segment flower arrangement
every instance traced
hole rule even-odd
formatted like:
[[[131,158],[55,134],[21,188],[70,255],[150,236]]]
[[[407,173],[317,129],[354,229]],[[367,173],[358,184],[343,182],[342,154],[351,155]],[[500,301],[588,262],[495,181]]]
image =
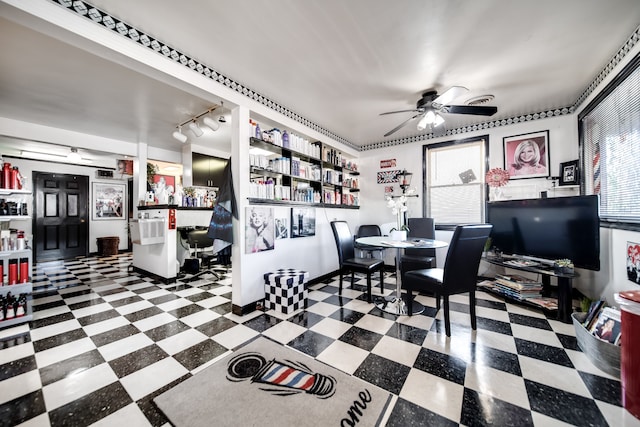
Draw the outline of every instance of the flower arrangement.
[[[505,170],[501,168],[493,168],[486,173],[485,180],[487,184],[491,187],[500,187],[505,185],[509,182],[510,177],[509,173]]]
[[[559,259],[554,261],[554,269],[556,273],[563,273],[565,274],[569,273],[573,273],[574,269],[574,265],[572,261],[569,259]]]
[[[407,197],[416,192],[415,188],[406,191],[402,196],[395,197],[391,196],[386,196],[387,203],[387,207],[391,208],[392,212],[396,217],[396,222],[397,226],[391,229],[390,231],[398,230],[399,231],[406,230],[404,231],[409,231],[408,227],[404,223],[404,213],[408,210],[406,205]]]

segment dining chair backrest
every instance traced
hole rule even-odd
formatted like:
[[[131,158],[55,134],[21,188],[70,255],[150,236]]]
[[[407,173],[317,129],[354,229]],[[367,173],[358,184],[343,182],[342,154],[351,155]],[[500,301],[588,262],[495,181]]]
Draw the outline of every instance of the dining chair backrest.
[[[357,238],[362,237],[376,236],[380,236],[382,235],[380,227],[378,225],[370,224],[366,224],[368,225],[363,225],[359,226],[356,236]]]
[[[493,226],[489,224],[479,224],[475,225],[469,225],[457,226],[451,240],[444,265],[443,282],[444,287],[449,294],[453,294],[460,293],[471,290],[475,290],[478,270],[484,246]]]
[[[331,224],[332,229],[337,248],[340,266],[343,264],[344,260],[353,258],[355,257],[354,240],[348,225],[346,221],[332,221]]]
[[[410,238],[420,237],[422,238],[435,239],[435,224],[433,218],[408,218],[408,222],[407,225],[409,229],[408,236]],[[435,257],[436,255],[435,249],[416,249],[408,248],[404,251],[405,255]]]

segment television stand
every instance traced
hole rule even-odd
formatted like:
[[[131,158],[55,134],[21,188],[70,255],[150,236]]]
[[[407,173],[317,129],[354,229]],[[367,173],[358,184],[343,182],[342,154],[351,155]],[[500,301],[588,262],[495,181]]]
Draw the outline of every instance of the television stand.
[[[544,264],[530,265],[514,263],[508,261],[519,260],[526,260],[525,258],[519,257],[510,257],[505,256],[501,257],[486,257],[485,260],[491,264],[512,269],[540,274],[542,279],[543,289],[542,296],[550,296],[550,281],[551,277],[556,277],[558,286],[557,295],[558,302],[557,319],[565,323],[572,323],[571,315],[573,310],[572,305],[572,279],[579,276],[577,273],[558,273],[554,271],[553,267]]]

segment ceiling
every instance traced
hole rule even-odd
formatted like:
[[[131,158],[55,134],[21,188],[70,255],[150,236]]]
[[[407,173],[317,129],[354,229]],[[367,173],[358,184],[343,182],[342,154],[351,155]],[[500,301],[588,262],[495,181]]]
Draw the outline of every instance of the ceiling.
[[[572,106],[640,24],[640,9],[636,0],[544,0],[530,1],[494,0],[475,1],[463,0],[328,0],[316,1],[276,0],[229,1],[192,0],[181,2],[150,0],[93,0],[90,4],[165,43],[357,146],[421,134],[413,123],[386,138],[382,135],[411,116],[410,112],[381,116],[383,112],[414,108],[422,93],[433,88],[441,93],[457,84],[470,90],[451,103],[460,105],[477,96],[491,95],[498,112],[492,117],[446,114],[447,129]],[[39,25],[17,23],[14,7],[0,3],[0,116],[132,142],[146,141],[152,146],[179,150],[181,144],[170,136],[176,125],[200,113],[223,99],[211,94],[198,95],[153,73],[141,73],[120,57],[93,52],[39,32]],[[194,144],[229,146],[229,123],[216,133],[210,132],[198,141],[186,130]],[[87,20],[69,12],[76,20]]]

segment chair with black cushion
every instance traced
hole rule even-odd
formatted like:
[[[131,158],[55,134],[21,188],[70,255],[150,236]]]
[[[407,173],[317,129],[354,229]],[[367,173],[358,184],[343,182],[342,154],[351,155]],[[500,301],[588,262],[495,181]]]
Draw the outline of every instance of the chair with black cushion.
[[[477,281],[477,274],[484,246],[492,228],[490,224],[471,225],[457,226],[451,240],[443,269],[437,268],[430,268],[404,272],[402,286],[407,291],[409,316],[412,312],[413,292],[424,291],[436,294],[436,309],[440,310],[440,295],[443,299],[446,336],[450,336],[449,295],[469,293],[469,303],[472,329],[476,330],[475,292]]]
[[[436,268],[436,250],[432,248],[406,248],[400,262],[400,270],[402,274],[407,271],[428,268]],[[408,239],[415,238],[435,239],[435,223],[433,218],[408,218],[407,225],[409,229],[408,235]]]
[[[355,239],[362,237],[378,236],[382,236],[381,230],[378,225],[360,225],[355,237]],[[382,258],[382,254],[384,250],[384,248],[363,244],[355,242],[355,249],[359,250],[365,257],[374,258],[374,252],[380,252],[380,258]]]
[[[187,238],[189,245],[194,251],[195,258],[199,260],[201,268],[197,273],[187,279],[187,281],[195,280],[197,278],[203,275],[208,274],[214,275],[218,280],[220,277],[217,273],[210,269],[212,260],[216,258],[216,254],[213,251],[213,239],[208,236],[208,231],[205,227],[204,229],[196,229],[188,232]]]
[[[335,240],[338,254],[340,267],[339,294],[342,294],[343,274],[347,272],[351,272],[351,281],[353,285],[354,272],[363,273],[367,275],[367,301],[372,303],[372,293],[371,274],[380,270],[380,286],[382,291],[384,285],[383,281],[384,277],[384,261],[380,259],[370,258],[355,257],[354,239],[346,221],[332,221],[331,225]]]

